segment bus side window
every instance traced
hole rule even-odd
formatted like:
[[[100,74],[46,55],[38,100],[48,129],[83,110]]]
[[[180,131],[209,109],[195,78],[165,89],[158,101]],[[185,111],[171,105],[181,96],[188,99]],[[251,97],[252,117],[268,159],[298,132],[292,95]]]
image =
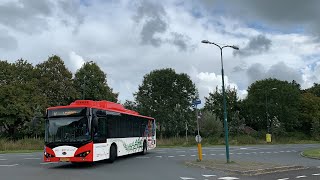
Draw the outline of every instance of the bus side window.
[[[95,126],[94,138],[94,142],[101,143],[106,142],[106,124],[107,126],[106,118],[102,118],[104,117],[98,119],[98,124],[96,128]]]

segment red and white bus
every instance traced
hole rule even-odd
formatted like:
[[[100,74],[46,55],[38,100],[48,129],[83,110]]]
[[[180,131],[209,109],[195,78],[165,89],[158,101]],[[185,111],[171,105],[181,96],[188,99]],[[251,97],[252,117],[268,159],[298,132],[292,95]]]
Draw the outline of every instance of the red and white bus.
[[[134,111],[126,109],[120,104],[107,101],[77,100],[67,106],[63,106],[51,107],[47,109],[45,132],[44,162],[91,162],[108,159],[113,162],[117,157],[139,152],[144,155],[147,151],[156,147],[156,130],[155,119],[145,116],[140,115]]]

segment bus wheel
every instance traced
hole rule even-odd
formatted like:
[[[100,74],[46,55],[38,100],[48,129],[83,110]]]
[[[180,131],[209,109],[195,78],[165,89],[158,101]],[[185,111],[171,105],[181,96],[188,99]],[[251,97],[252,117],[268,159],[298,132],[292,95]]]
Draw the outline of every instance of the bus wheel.
[[[117,150],[116,145],[111,145],[110,149],[110,153],[109,162],[112,163],[114,162],[117,157]]]
[[[143,155],[145,155],[147,152],[147,145],[145,140],[143,144],[143,149],[141,153]]]

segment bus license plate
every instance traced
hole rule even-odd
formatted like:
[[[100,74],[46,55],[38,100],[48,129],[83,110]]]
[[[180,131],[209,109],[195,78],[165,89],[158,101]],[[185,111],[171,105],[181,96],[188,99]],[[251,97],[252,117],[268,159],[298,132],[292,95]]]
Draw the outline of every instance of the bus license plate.
[[[70,161],[70,158],[60,158],[61,163],[62,162],[66,162]]]

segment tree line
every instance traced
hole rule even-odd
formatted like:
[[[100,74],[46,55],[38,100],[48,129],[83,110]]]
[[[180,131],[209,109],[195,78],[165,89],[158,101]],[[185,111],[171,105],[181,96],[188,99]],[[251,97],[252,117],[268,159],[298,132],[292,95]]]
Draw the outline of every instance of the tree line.
[[[107,76],[95,62],[87,62],[73,74],[66,67],[63,60],[59,56],[53,55],[43,62],[34,66],[21,58],[12,64],[6,61],[0,61],[0,127],[3,131],[1,135],[8,138],[18,139],[24,137],[44,137],[43,121],[32,121],[35,116],[42,116],[48,106],[67,105],[77,99],[106,100],[118,103],[118,95],[107,83]],[[245,130],[248,126],[253,132],[269,132],[276,136],[299,132],[316,139],[320,137],[320,85],[315,83],[311,88],[302,90],[299,84],[295,81],[289,82],[270,78],[253,82],[247,89],[249,95],[244,99],[239,99],[236,90],[230,87],[226,87],[227,113],[229,128],[231,135],[250,133]],[[157,120],[157,127],[158,135],[162,137],[183,136],[186,130],[192,136],[196,131],[196,117],[200,120],[201,136],[215,136],[219,137],[223,135],[223,119],[222,92],[218,87],[206,97],[204,107],[199,110],[197,116],[192,102],[199,98],[197,87],[186,73],[176,73],[173,68],[156,69],[145,75],[137,91],[133,95],[134,101],[126,100],[123,104],[126,108],[137,111],[141,114],[153,117]]]

